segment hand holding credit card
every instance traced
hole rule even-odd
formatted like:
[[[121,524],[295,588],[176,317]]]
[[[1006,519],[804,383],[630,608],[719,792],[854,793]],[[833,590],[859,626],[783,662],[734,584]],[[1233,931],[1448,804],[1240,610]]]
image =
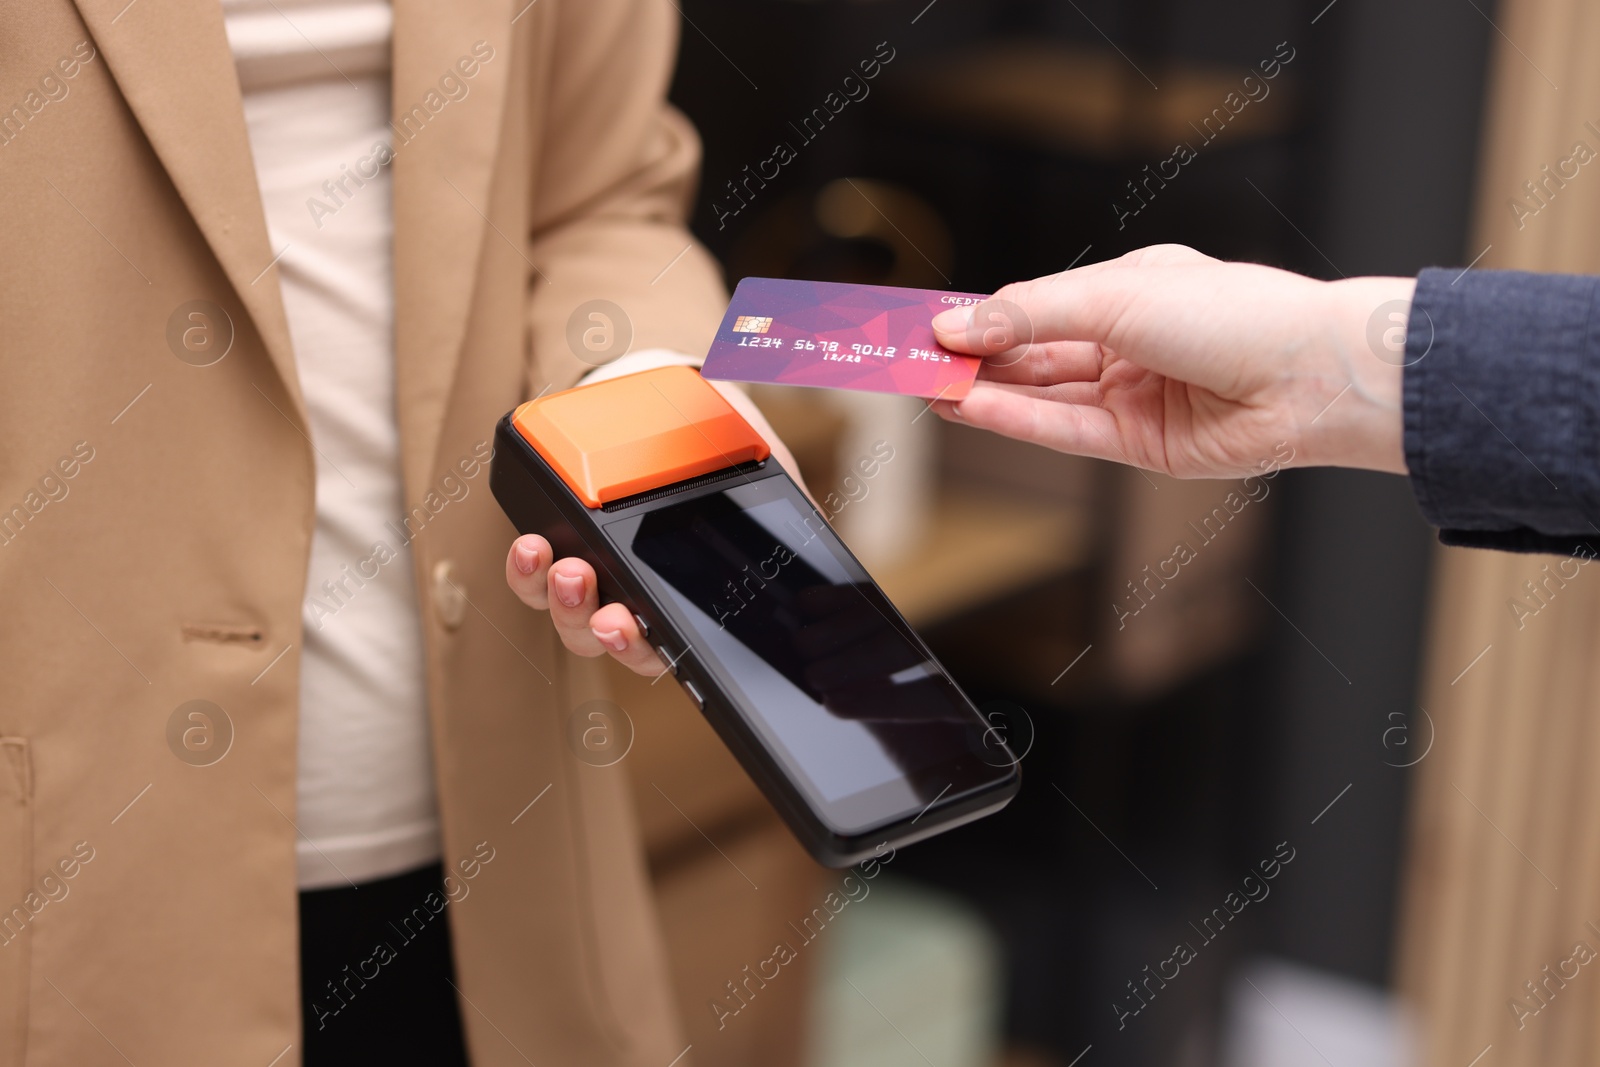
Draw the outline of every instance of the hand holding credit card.
[[[984,295],[899,287],[750,277],[740,282],[702,368],[702,375],[711,379],[861,390],[949,400],[963,399],[971,388],[982,359],[953,352],[937,344],[930,324],[933,316],[952,307],[979,304]]]

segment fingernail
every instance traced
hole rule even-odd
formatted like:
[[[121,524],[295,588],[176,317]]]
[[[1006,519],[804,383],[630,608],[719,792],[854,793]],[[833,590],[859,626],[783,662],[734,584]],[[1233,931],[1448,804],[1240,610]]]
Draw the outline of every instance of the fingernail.
[[[557,599],[564,605],[568,607],[577,607],[582,603],[584,592],[584,579],[577,576],[555,574],[553,580]]]
[[[605,646],[616,652],[624,652],[628,646],[628,642],[620,630],[602,631],[591,629],[594,636]]]
[[[513,556],[514,564],[519,572],[525,575],[531,574],[536,570],[538,562],[538,553],[529,546],[520,543],[516,546]]]
[[[973,305],[951,308],[941,312],[932,319],[932,325],[935,330],[949,334],[959,332],[967,328],[971,321],[974,313]]]

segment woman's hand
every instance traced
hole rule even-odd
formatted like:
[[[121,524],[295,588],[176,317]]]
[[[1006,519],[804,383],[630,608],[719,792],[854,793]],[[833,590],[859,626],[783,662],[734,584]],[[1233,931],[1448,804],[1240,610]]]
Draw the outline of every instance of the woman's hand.
[[[945,311],[933,320],[939,342],[952,350],[988,357],[972,392],[964,399],[935,405],[942,416],[1067,452],[1117,461],[1183,478],[1234,477],[1257,472],[1286,441],[1294,448],[1294,465],[1341,465],[1404,473],[1400,395],[1403,335],[1414,279],[1358,278],[1330,284],[1260,265],[1221,262],[1183,246],[1154,246],[1113,260],[1006,287],[980,306]]]
[[[523,535],[512,542],[506,562],[506,580],[515,594],[531,608],[549,611],[558,634],[568,650],[587,658],[607,654],[640,675],[655,677],[667,668],[643,636],[632,613],[620,603],[599,604],[596,573],[590,563],[575,557],[556,560],[548,540],[538,535]],[[720,382],[711,382],[767,441],[776,460],[801,484],[793,458],[754,403],[739,388]]]

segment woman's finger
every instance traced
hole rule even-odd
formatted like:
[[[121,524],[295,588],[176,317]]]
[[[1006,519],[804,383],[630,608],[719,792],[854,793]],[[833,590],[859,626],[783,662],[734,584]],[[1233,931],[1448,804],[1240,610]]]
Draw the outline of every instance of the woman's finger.
[[[664,673],[666,666],[640,632],[634,615],[621,603],[613,603],[603,606],[590,617],[589,624],[591,633],[612,657],[635,673],[647,677],[654,677]]]
[[[599,607],[597,581],[592,567],[581,559],[570,557],[555,562],[548,570],[548,600],[552,621],[564,645],[575,654],[587,657],[599,656],[609,651],[600,641],[590,627],[589,620]]]
[[[1113,415],[1100,406],[1045,398],[1027,387],[979,382],[968,396],[959,402],[941,402],[935,406],[942,417],[1064,452],[1142,466],[1142,448],[1132,447]]]
[[[1041,386],[1064,382],[1094,381],[1100,377],[1106,354],[1101,346],[1091,342],[1052,342],[1040,344],[1031,344],[986,358],[979,369],[978,378],[996,382]]]
[[[1062,341],[1107,343],[1122,314],[1143,285],[1148,285],[1156,268],[1113,267],[1095,271],[1084,269],[1008,285],[977,305],[946,310],[932,320],[935,335],[940,344],[955,351],[984,356],[1003,363],[1014,349]]]
[[[546,539],[538,535],[524,535],[513,541],[506,560],[506,576],[508,585],[523,603],[539,610],[548,610],[547,568],[553,558],[553,551]]]

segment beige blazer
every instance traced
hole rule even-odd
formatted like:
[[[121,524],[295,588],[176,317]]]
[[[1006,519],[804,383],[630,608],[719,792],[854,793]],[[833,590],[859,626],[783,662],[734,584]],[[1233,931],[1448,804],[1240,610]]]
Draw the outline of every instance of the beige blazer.
[[[314,458],[218,0],[25,0],[0,13],[0,688],[0,1064],[298,1064],[300,1055],[294,819],[299,646],[313,513]],[[471,891],[449,907],[467,1038],[476,1064],[666,1065],[683,1051],[621,766],[596,768],[575,760],[567,738],[571,709],[598,692],[596,666],[562,652],[546,618],[519,605],[503,583],[504,554],[514,533],[491,497],[482,464],[497,416],[543,388],[570,386],[586,369],[565,340],[570,312],[590,298],[616,301],[632,319],[635,346],[704,352],[725,299],[716,266],[682,227],[699,148],[690,126],[663,104],[678,28],[670,0],[395,0],[393,102],[398,123],[394,166],[396,350],[404,477],[426,636],[427,676],[445,859]],[[479,61],[464,99],[440,84],[465,57]],[[195,719],[183,707],[196,699],[223,709]]]

